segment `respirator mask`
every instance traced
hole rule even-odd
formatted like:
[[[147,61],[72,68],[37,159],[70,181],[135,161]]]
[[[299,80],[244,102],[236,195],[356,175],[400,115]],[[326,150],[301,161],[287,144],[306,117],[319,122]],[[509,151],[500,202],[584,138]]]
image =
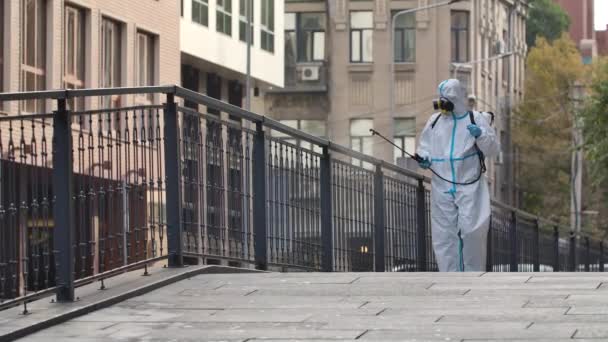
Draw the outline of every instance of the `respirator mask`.
[[[434,110],[439,110],[444,114],[449,112],[453,112],[454,108],[454,104],[450,101],[447,99],[442,97],[438,99],[440,100],[434,100],[433,102],[433,106]]]

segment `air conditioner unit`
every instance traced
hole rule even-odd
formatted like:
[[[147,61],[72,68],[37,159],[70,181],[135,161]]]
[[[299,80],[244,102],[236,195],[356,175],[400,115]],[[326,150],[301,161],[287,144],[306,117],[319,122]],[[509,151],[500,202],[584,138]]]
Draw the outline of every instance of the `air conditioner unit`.
[[[306,66],[299,69],[301,70],[300,79],[303,81],[318,81],[319,79],[319,66]]]
[[[495,54],[497,55],[504,54],[505,52],[505,44],[501,41],[497,41],[495,45]]]

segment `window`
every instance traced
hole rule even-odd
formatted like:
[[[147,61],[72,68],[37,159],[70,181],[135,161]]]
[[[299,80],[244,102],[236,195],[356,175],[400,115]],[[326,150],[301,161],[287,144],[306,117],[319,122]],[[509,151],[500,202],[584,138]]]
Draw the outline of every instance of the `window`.
[[[467,62],[469,59],[468,55],[469,47],[469,13],[464,11],[451,11],[451,46],[452,62]]]
[[[509,72],[508,68],[510,60],[510,57],[504,57],[501,59],[502,63],[502,78],[503,82],[506,82],[508,77],[508,72]],[[508,35],[507,30],[503,30],[502,36],[503,44],[506,48],[508,45]]]
[[[67,89],[80,89],[84,87],[85,55],[85,41],[84,12],[77,8],[66,5],[64,20],[64,75],[64,87]],[[84,98],[72,99],[68,100],[69,109],[76,111],[82,111],[84,108]]]
[[[217,0],[216,21],[216,29],[217,31],[231,36],[232,32],[232,0]]]
[[[22,91],[30,91],[42,90],[45,88],[46,74],[46,1],[42,0],[24,0],[22,8],[22,27],[21,44],[22,48],[21,73]],[[44,104],[43,100],[26,100],[24,104],[23,110],[31,113],[36,112],[40,112],[44,110]]]
[[[207,73],[206,86],[206,94],[210,97],[220,100],[222,99],[222,78],[214,73]],[[207,107],[207,113],[218,117],[220,116],[220,112],[218,109],[211,107]],[[213,121],[208,121],[208,123],[211,122]]]
[[[297,59],[297,52],[296,29],[297,13],[286,13],[284,17],[285,23],[285,64],[286,68],[295,67]]]
[[[351,62],[358,63],[366,62],[367,63],[372,62],[373,46],[373,13],[370,11],[350,12],[350,56]]]
[[[200,24],[204,26],[208,26],[208,0],[192,0],[192,21],[196,23]]]
[[[320,138],[324,138],[327,136],[326,129],[326,122],[323,120],[280,120],[280,123],[285,125],[302,131],[309,134]],[[272,136],[278,138],[283,141],[299,146],[306,149],[312,150],[318,153],[322,153],[322,148],[318,146],[314,146],[310,143],[306,141],[301,141],[286,134],[272,130]]]
[[[350,130],[351,148],[356,151],[369,155],[373,154],[373,137],[369,130],[373,128],[373,119],[355,119],[350,121]],[[354,159],[353,162],[354,165],[361,166],[361,161]]]
[[[325,56],[325,13],[299,13],[297,16],[297,26],[298,56],[298,61],[304,62],[323,61]]]
[[[316,62],[325,60],[325,13],[285,13],[285,56],[287,65],[295,65],[296,61],[303,62]]]
[[[488,57],[487,45],[487,40],[485,36],[482,36],[481,39],[481,57],[483,61],[482,67],[483,65],[483,70],[486,71],[488,70],[488,66],[489,62],[487,61]]]
[[[296,25],[296,13],[285,13],[284,20],[285,27],[284,38],[284,66],[285,70],[284,77],[285,87],[295,86],[298,82],[297,57]]]
[[[155,52],[155,36],[139,31],[138,30],[137,36],[136,75],[136,86],[150,86],[154,84]],[[146,94],[146,97],[151,104],[152,101],[152,94]]]
[[[415,15],[411,12],[410,14],[400,15],[395,22],[394,33],[394,39],[395,62],[415,62],[416,26]]]
[[[253,4],[252,0],[246,1],[248,0],[240,0],[239,13],[239,39],[244,42],[248,41],[247,40],[247,21],[248,23],[247,16],[247,12],[249,13],[250,21],[250,44],[253,45],[254,41],[254,19]]]
[[[269,52],[274,53],[274,13],[274,0],[262,0],[261,33],[261,48]]]
[[[121,26],[118,22],[105,18],[102,19],[101,40],[101,69],[100,86],[103,88],[121,87],[121,75],[122,71],[121,60]],[[120,97],[116,95],[111,96],[107,96],[102,99],[102,108],[115,108],[120,106]]]
[[[184,5],[183,0],[180,0],[180,16],[183,17],[183,15]]]
[[[416,131],[415,118],[400,118],[394,120],[394,143],[401,148],[405,149],[405,151],[411,154],[415,154],[416,142]],[[403,151],[397,148],[394,148],[394,152],[395,162],[396,163],[398,158],[407,156]]]

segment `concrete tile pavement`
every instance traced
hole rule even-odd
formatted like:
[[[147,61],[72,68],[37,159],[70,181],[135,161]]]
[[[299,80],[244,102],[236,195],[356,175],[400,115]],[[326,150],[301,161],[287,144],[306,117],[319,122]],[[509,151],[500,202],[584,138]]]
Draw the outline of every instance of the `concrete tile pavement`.
[[[262,274],[202,274],[167,286],[26,337],[22,341],[46,341],[50,338],[65,341],[252,341],[496,341],[608,341],[608,294],[605,289],[606,275],[598,274],[497,274],[380,273],[266,273]]]

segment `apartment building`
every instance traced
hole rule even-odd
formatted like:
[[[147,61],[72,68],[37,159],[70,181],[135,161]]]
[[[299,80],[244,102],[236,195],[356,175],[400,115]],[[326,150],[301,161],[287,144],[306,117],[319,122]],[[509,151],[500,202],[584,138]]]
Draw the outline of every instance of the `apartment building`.
[[[179,3],[174,0],[141,0],[128,2],[117,0],[0,0],[0,92],[21,92],[57,89],[106,88],[175,84],[180,83],[179,18]],[[144,258],[144,251],[166,249],[160,222],[164,205],[158,183],[150,180],[160,179],[163,167],[147,168],[143,165],[162,165],[159,149],[153,146],[160,122],[161,95],[144,95],[136,96],[116,95],[112,96],[79,98],[68,102],[68,109],[72,111],[73,149],[73,188],[79,199],[75,205],[74,220],[76,234],[83,243],[76,249],[75,268],[77,277],[86,276]],[[53,231],[55,224],[51,202],[54,186],[51,173],[55,155],[51,153],[52,119],[42,117],[38,120],[5,120],[0,123],[0,224],[6,234],[0,242],[4,266],[8,259],[17,267],[30,269],[29,278],[16,279],[11,287],[5,282],[0,289],[0,297],[11,297],[30,289],[40,289],[54,284],[54,268],[43,269],[36,263],[44,258],[52,266]],[[57,108],[56,101],[33,100],[0,103],[0,117],[28,114],[49,114]],[[147,189],[142,188],[144,178],[148,180]]]
[[[436,97],[437,85],[446,78],[458,77],[477,98],[476,110],[495,112],[495,126],[502,142],[504,154],[490,162],[489,175],[494,197],[510,203],[513,197],[511,155],[509,144],[509,111],[523,96],[524,75],[526,2],[513,0],[488,0],[466,1],[447,6],[419,11],[402,16],[394,24],[394,75],[391,71],[391,42],[389,24],[392,15],[399,11],[425,6],[434,2],[426,0],[391,1],[387,0],[286,0],[284,33],[285,39],[285,88],[275,87],[265,95],[265,112],[292,126],[386,160],[402,162],[404,153],[371,136],[369,129],[373,128],[394,139],[395,143],[410,152],[414,152],[418,136],[433,111],[431,101]],[[394,76],[394,110],[391,111],[391,76]]]
[[[284,5],[282,0],[182,0],[180,27],[181,67],[182,83],[184,87],[230,103],[237,106],[244,107],[247,66],[247,23],[251,22],[251,50],[250,65],[252,109],[261,111],[263,102],[260,95],[268,86],[283,87],[283,67],[284,60],[282,44],[278,43],[283,41],[283,21]],[[246,9],[248,1],[251,10]],[[251,17],[250,21],[247,17],[247,12]]]
[[[2,0],[0,7],[0,26],[2,30],[2,41],[0,53],[0,92],[28,91],[49,89],[76,88],[121,87],[166,84],[178,84],[180,80],[179,59],[179,4],[172,0],[146,0],[136,5],[126,6],[124,1],[116,0]],[[9,113],[24,112],[42,112],[51,110],[50,104],[39,101],[29,101],[23,104],[4,104],[4,110]],[[101,99],[93,98],[70,104],[72,109],[92,109],[111,101],[115,105],[126,105],[137,100],[117,97],[112,99]]]

